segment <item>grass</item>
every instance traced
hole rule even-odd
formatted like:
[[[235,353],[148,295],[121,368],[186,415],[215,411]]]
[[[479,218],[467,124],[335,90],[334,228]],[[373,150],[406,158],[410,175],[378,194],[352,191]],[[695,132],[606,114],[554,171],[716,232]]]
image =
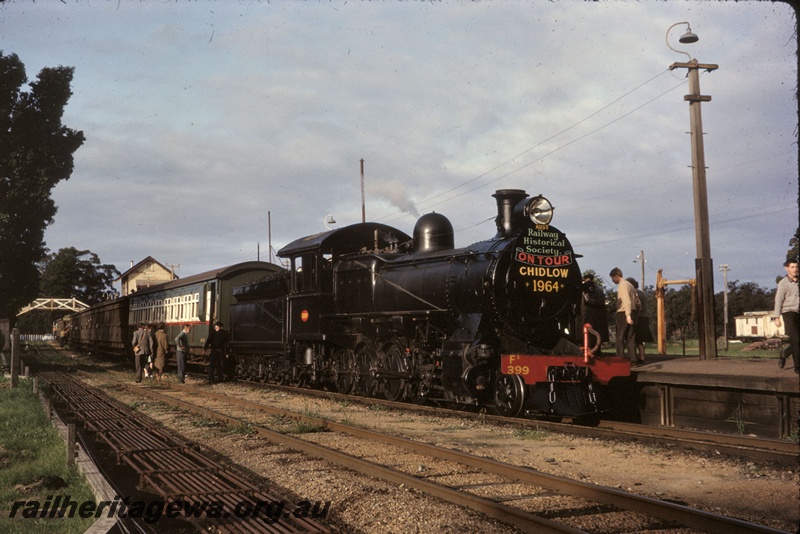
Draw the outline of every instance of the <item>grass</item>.
[[[197,418],[193,418],[190,423],[192,427],[199,428],[210,428],[223,426],[217,421],[212,419],[210,419],[199,417]]]
[[[727,350],[723,341],[718,341],[717,346],[717,356],[727,358],[756,359],[778,359],[778,350],[765,350],[761,349],[747,350],[751,343],[747,342],[743,342],[729,341]],[[667,341],[665,351],[667,355],[682,355],[684,350],[682,342],[678,341]],[[699,355],[699,341],[696,339],[687,339],[685,343],[686,356],[694,356]],[[646,354],[658,354],[657,343],[651,343],[646,345]]]
[[[256,429],[249,423],[242,423],[237,425],[231,426],[227,429],[227,433],[231,435],[252,435],[256,433]]]
[[[320,432],[326,432],[328,427],[323,423],[321,424],[316,422],[308,421],[302,419],[298,420],[282,415],[272,415],[270,419],[269,427],[274,431],[283,434],[302,434]]]
[[[68,466],[66,462],[66,446],[56,429],[45,417],[43,409],[36,395],[31,392],[31,381],[21,378],[18,388],[10,389],[10,379],[3,377],[0,381],[0,504],[0,533],[84,533],[95,519],[69,518],[40,519],[21,517],[25,510],[34,511],[32,501],[38,501],[43,508],[46,501],[56,496],[69,497],[74,502],[96,501],[89,485],[74,466]],[[18,509],[15,519],[8,515],[18,500],[30,503]]]
[[[326,432],[327,430],[326,425],[302,420],[296,422],[288,429],[287,433],[292,434],[301,434],[321,432]]]
[[[514,437],[526,440],[531,440],[538,441],[546,439],[551,434],[545,430],[535,429],[521,428],[523,429],[518,429],[513,432]]]

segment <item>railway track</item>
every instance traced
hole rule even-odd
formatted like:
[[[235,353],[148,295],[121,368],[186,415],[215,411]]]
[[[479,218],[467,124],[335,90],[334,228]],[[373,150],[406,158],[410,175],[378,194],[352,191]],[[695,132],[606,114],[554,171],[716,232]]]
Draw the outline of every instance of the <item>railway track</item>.
[[[769,439],[750,436],[716,433],[680,428],[646,425],[614,421],[602,421],[596,426],[589,426],[534,419],[511,418],[484,413],[478,413],[386,400],[381,398],[346,395],[334,392],[274,384],[246,381],[251,386],[269,388],[313,397],[361,403],[420,413],[439,414],[446,410],[448,415],[524,428],[533,426],[537,429],[587,437],[636,441],[643,443],[665,445],[681,449],[707,451],[722,455],[742,457],[755,460],[776,462],[782,465],[797,467],[800,462],[800,446],[795,441]]]
[[[135,410],[63,372],[48,371],[38,375],[47,383],[58,406],[99,443],[105,444],[115,458],[117,465],[126,467],[138,477],[134,496],[125,475],[114,477],[120,497],[108,504],[109,516],[124,519],[136,517],[150,524],[159,523],[157,531],[170,530],[183,531],[173,520],[190,523],[196,530],[233,533],[329,532],[329,527],[307,515],[311,503],[289,502],[282,496],[254,483],[235,470],[225,467],[198,451],[195,446]],[[96,446],[83,436],[84,447],[102,457],[104,447]]]
[[[726,434],[679,428],[603,420],[596,427],[537,419],[521,419],[483,413],[477,413],[437,406],[430,406],[391,401],[380,398],[349,395],[329,391],[250,381],[240,381],[254,387],[264,387],[312,397],[354,402],[419,413],[440,414],[445,411],[450,415],[474,421],[478,420],[524,428],[533,428],[579,436],[608,439],[635,441],[647,444],[664,445],[680,449],[705,451],[717,454],[771,462],[790,467],[797,467],[800,463],[800,445],[794,441],[770,439],[744,435]],[[44,345],[58,356],[58,351],[50,345]],[[197,373],[197,377],[205,377],[204,373]]]
[[[539,472],[532,469],[437,446],[331,421],[189,386],[141,387],[125,384],[126,388],[151,399],[230,425],[251,425],[261,437],[284,446],[370,476],[410,487],[455,504],[476,510],[528,532],[582,532],[581,528],[569,525],[570,519],[580,518],[580,525],[591,524],[591,515],[601,516],[621,510],[647,517],[639,520],[650,529],[656,526],[662,531],[684,527],[706,532],[782,532],[774,529],[660,500]],[[445,463],[431,476],[400,471],[392,466],[380,465],[344,451],[271,430],[263,424],[231,415],[231,411],[241,410],[297,420],[346,436],[345,442],[379,443],[403,451],[396,454],[413,454],[422,458],[412,463]],[[475,472],[475,481],[453,487],[433,481],[449,472]],[[553,509],[560,509],[564,515],[559,522],[536,514],[536,500],[545,500],[549,503],[543,515],[553,515]],[[215,403],[213,408],[198,405],[201,398]],[[492,499],[476,495],[488,489]],[[555,497],[566,502],[555,506],[552,502]]]
[[[493,479],[457,484],[457,488],[449,488],[460,493],[477,493],[492,494],[492,500],[502,503],[515,503],[510,508],[531,506],[531,501],[538,499],[566,498],[580,500],[582,504],[550,505],[541,515],[551,519],[556,516],[574,514],[588,518],[592,512],[602,515],[621,513],[613,510],[623,508],[638,516],[647,514],[650,518],[640,519],[647,528],[655,528],[660,531],[670,531],[673,514],[683,513],[683,506],[668,503],[665,510],[661,505],[662,501],[634,495],[630,502],[626,502],[628,493],[612,489],[606,496],[593,496],[596,486],[577,481],[577,489],[568,489],[572,484],[562,487],[563,482],[544,474],[545,479],[537,481],[530,473],[506,473],[505,469],[515,469],[507,464],[467,454],[464,460],[450,456],[465,454],[447,449],[435,452],[426,449],[429,445],[412,442],[393,444],[387,440],[397,439],[378,433],[370,433],[361,429],[347,430],[343,427],[336,428],[340,423],[322,420],[307,415],[271,409],[259,403],[232,399],[228,396],[213,392],[208,388],[194,388],[169,384],[170,392],[163,387],[151,388],[126,385],[137,395],[146,394],[156,400],[158,395],[172,396],[180,394],[182,398],[166,399],[158,398],[158,402],[167,402],[174,405],[185,403],[181,408],[198,411],[205,417],[221,421],[228,425],[254,425],[259,435],[265,435],[261,425],[232,415],[226,410],[214,409],[206,407],[192,408],[204,396],[217,403],[232,404],[231,410],[266,413],[270,417],[291,418],[329,431],[311,435],[312,437],[337,434],[345,435],[348,442],[360,441],[373,444],[379,442],[388,447],[398,447],[421,457],[417,465],[429,464],[434,461],[451,463],[457,467],[441,468],[432,473],[425,472],[426,477],[435,479],[449,472],[475,470],[487,476],[503,476],[502,480]],[[773,529],[734,520],[734,524],[727,524],[723,516],[701,512],[699,516],[685,520],[681,523],[692,529],[715,532],[780,532]],[[534,424],[539,427],[568,432],[575,430],[584,435],[596,436],[597,427],[579,427],[554,423],[489,417],[484,414],[474,414],[448,411],[447,415],[482,419],[505,424],[522,426]],[[302,393],[306,395],[319,395],[328,399],[340,399],[347,402],[360,401],[406,410],[411,409],[441,415],[442,410],[438,408],[419,407],[403,403],[392,403],[370,398],[344,397],[332,393],[303,389],[291,389],[291,393]],[[493,504],[475,500],[460,504],[508,522],[509,511],[498,507],[495,512],[487,512]],[[523,515],[519,521],[529,526],[536,524],[535,531],[575,531],[576,527],[567,525],[565,530],[563,524],[550,525],[533,523],[534,519]],[[412,482],[422,479],[422,475],[412,472],[379,477],[412,488]],[[499,488],[523,483],[525,488],[517,489],[510,495],[502,495]],[[281,444],[293,436],[278,433],[267,437]],[[444,494],[440,496],[436,487],[429,487],[419,490],[449,501]],[[331,453],[317,453],[307,452],[306,454],[322,458]],[[283,446],[301,450],[298,441]],[[372,465],[364,468],[370,476],[375,476]],[[590,531],[599,532],[603,531],[580,525]],[[365,472],[355,467],[348,467],[361,472]],[[282,389],[269,385],[270,389]],[[350,456],[366,456],[357,453]],[[621,501],[626,506],[618,506]],[[301,445],[308,448],[314,445]],[[582,491],[590,492],[583,496]],[[683,533],[687,530],[675,530]],[[655,506],[655,511],[649,509]],[[346,452],[339,452],[347,456]]]

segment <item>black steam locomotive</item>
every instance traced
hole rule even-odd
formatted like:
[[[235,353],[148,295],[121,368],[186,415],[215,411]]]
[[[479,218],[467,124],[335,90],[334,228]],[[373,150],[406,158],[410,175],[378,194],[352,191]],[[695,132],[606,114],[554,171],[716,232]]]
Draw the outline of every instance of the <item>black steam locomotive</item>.
[[[230,306],[231,347],[236,356],[238,371],[246,378],[334,389],[341,392],[380,396],[393,400],[493,408],[502,415],[541,414],[574,417],[591,416],[604,408],[599,390],[613,379],[631,374],[628,360],[595,355],[585,344],[581,325],[576,325],[576,312],[581,294],[581,274],[574,251],[564,233],[550,225],[554,208],[542,195],[530,198],[522,189],[497,190],[497,234],[488,240],[455,249],[453,227],[446,217],[433,212],[418,219],[412,237],[392,227],[376,223],[357,224],[296,240],[277,253],[288,262],[289,269],[233,289],[236,302]]]

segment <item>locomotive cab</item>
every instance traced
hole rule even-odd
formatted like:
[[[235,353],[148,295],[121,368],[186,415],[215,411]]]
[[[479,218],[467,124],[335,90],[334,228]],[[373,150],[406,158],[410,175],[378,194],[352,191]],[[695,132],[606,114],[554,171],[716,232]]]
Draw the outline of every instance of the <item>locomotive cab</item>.
[[[289,261],[291,273],[286,306],[287,330],[287,341],[296,361],[312,370],[310,381],[318,381],[323,363],[328,361],[332,347],[347,344],[348,331],[335,318],[336,310],[334,298],[335,277],[334,266],[341,256],[374,250],[387,251],[396,251],[400,245],[412,241],[409,236],[391,227],[376,223],[361,223],[299,239],[282,248],[277,254]]]
[[[320,320],[322,312],[330,307],[330,293],[332,285],[332,270],[323,268],[326,259],[315,250],[290,258],[289,319],[290,317],[289,330],[298,339],[308,336],[312,339],[321,338],[321,329]]]

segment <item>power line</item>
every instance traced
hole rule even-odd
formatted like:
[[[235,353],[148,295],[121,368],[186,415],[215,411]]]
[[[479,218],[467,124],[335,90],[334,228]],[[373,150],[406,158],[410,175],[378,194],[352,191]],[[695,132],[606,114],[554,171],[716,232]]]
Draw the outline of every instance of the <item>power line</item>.
[[[531,151],[563,134],[585,122],[612,106],[645,85],[646,85],[659,77],[670,71],[667,69],[637,86],[583,119],[543,140],[529,148],[487,171],[465,182],[422,201],[418,204],[423,204],[455,190],[465,186],[483,177],[508,164]]]
[[[685,231],[694,228],[694,222],[685,220],[672,223],[669,229],[659,226],[656,230],[635,234],[627,234],[603,240],[594,240],[590,243],[572,243],[574,248],[576,247],[589,248],[596,245],[603,245],[620,241],[628,241],[647,237],[658,236],[662,236],[666,234]],[[709,223],[710,226],[715,227],[726,223],[759,217],[763,217],[767,214],[777,213],[795,208],[795,204],[784,204],[786,203],[764,207],[754,207],[750,210],[743,212],[739,212],[735,215],[724,219],[716,219]],[[742,215],[748,211],[754,211],[754,214]]]
[[[632,110],[601,126],[579,137],[568,142],[533,160],[494,179],[438,202],[424,206],[425,210],[443,204],[498,181],[524,169],[550,155],[607,127],[632,114],[686,83],[685,80]],[[473,178],[454,187],[419,202],[418,205],[423,205],[433,200],[463,187],[489,174],[514,161],[514,160],[583,123],[610,107],[637,90],[670,71],[665,70],[639,85],[576,123],[553,135],[487,171]],[[409,214],[398,211],[378,219],[392,221],[401,219]]]

